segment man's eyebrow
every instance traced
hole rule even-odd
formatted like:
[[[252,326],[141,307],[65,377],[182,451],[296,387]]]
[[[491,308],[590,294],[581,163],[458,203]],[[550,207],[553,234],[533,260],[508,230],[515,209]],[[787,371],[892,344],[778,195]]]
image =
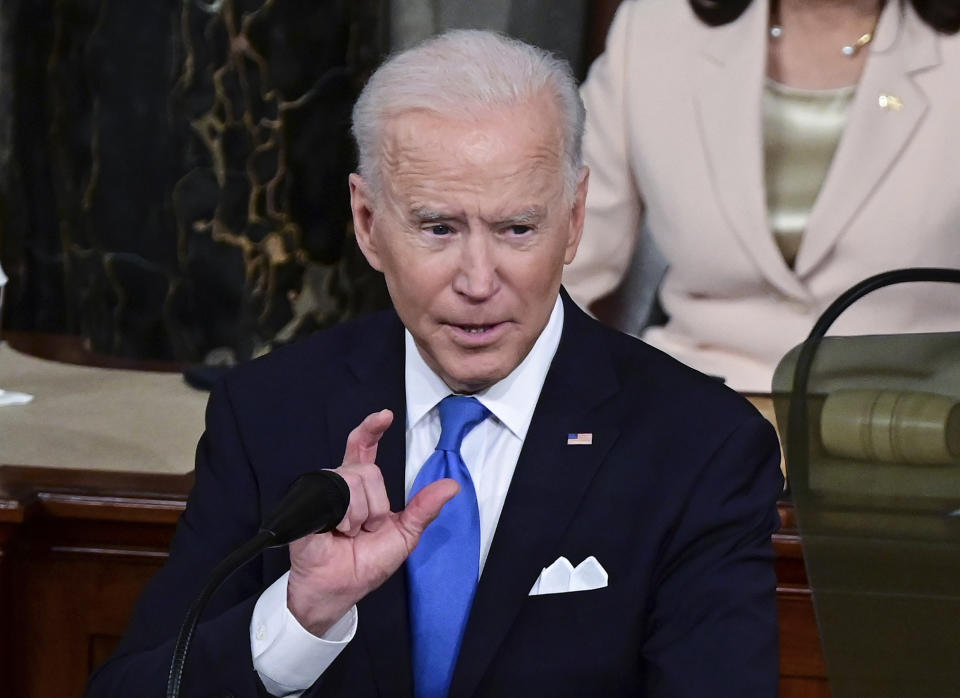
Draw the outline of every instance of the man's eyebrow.
[[[410,212],[412,217],[417,220],[423,222],[430,222],[450,220],[458,217],[457,216],[430,208],[417,206],[412,208]]]
[[[514,214],[506,216],[494,222],[494,226],[521,225],[536,223],[543,219],[545,215],[543,208],[538,206],[532,206]],[[415,220],[426,223],[442,221],[456,220],[461,217],[456,214],[426,207],[416,206],[411,208],[410,213]]]
[[[541,207],[533,206],[496,222],[496,226],[511,225],[524,225],[538,222],[544,218],[544,211]]]

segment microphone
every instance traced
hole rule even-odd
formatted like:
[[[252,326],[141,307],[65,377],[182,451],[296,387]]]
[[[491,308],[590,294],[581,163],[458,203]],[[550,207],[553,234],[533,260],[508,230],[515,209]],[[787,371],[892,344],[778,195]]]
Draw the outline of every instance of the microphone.
[[[340,475],[330,469],[303,474],[295,480],[273,513],[264,520],[257,534],[226,557],[212,572],[206,583],[189,608],[180,629],[171,662],[166,693],[167,698],[179,698],[183,669],[194,631],[203,608],[216,589],[235,571],[267,548],[284,545],[312,533],[323,533],[332,530],[345,516],[350,501],[349,488]]]
[[[262,523],[260,531],[270,534],[272,541],[267,547],[275,547],[289,543],[311,533],[325,533],[336,527],[345,515],[350,501],[349,487],[340,475],[330,469],[303,474],[294,482],[272,514]]]

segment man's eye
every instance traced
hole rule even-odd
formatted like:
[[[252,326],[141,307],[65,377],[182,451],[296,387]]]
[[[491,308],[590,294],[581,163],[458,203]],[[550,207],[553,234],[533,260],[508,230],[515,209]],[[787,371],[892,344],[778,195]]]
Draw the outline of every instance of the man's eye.
[[[509,233],[514,236],[522,236],[529,233],[534,229],[530,226],[524,225],[512,225],[508,230]]]
[[[426,228],[426,231],[435,236],[445,236],[450,234],[453,232],[450,226],[442,224],[434,224]]]

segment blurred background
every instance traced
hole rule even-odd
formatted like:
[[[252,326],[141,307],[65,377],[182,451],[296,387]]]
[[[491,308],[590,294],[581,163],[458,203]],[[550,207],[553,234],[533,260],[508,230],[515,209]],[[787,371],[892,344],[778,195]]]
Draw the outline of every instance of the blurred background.
[[[387,304],[384,286],[358,253],[352,240],[346,180],[356,158],[349,131],[350,108],[367,75],[385,54],[450,27],[482,27],[500,30],[546,47],[568,58],[581,78],[601,44],[616,1],[541,0],[201,0],[1,0],[0,5],[0,263],[10,277],[2,317],[4,329],[81,335],[92,350],[114,356],[187,362],[244,360],[300,335]]]

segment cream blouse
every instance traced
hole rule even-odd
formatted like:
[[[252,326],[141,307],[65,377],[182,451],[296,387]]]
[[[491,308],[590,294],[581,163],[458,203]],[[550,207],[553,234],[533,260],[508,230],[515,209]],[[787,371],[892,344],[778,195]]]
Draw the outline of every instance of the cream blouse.
[[[809,216],[827,173],[847,119],[848,108],[854,95],[855,86],[824,90],[797,89],[780,84],[767,78],[764,94],[764,161],[767,209],[769,225],[786,263],[792,268]]]

